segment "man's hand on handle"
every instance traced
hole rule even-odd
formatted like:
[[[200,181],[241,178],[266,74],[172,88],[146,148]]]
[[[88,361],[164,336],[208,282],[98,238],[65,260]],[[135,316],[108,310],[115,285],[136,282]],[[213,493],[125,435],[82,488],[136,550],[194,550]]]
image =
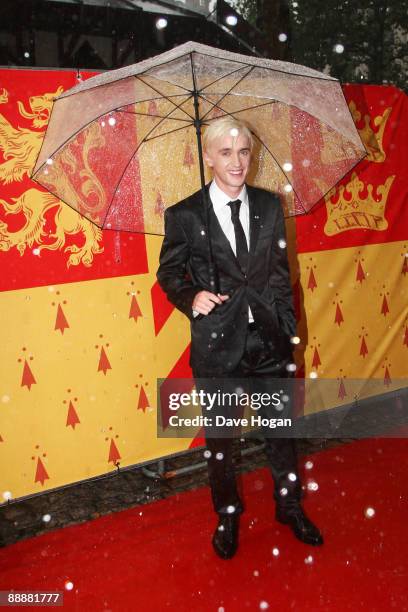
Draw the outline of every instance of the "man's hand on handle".
[[[192,306],[193,311],[195,311],[203,315],[207,315],[214,309],[216,305],[220,305],[230,297],[226,295],[215,294],[205,290],[198,292],[194,299]]]

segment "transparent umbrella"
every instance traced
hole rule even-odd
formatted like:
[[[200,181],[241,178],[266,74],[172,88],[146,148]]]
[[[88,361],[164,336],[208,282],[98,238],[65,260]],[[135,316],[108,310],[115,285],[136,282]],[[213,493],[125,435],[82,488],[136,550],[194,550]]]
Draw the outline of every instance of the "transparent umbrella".
[[[157,234],[163,234],[163,212],[165,208],[204,186],[207,177],[202,163],[201,128],[225,114],[244,120],[256,136],[255,159],[248,183],[281,193],[286,216],[305,213],[355,165],[365,156],[366,152],[353,121],[338,80],[309,68],[290,63],[256,58],[228,52],[193,42],[189,42],[148,60],[90,78],[65,92],[56,99],[42,147],[31,177],[80,213],[102,228]]]

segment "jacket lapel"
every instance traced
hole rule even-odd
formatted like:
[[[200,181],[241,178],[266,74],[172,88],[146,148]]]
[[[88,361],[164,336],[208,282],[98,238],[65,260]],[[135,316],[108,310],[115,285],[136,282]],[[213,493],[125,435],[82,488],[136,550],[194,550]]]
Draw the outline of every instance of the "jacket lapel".
[[[260,228],[262,222],[261,213],[261,208],[259,200],[259,196],[256,191],[253,187],[247,185],[247,189],[249,206],[249,226],[250,242],[249,255],[250,259],[255,254]],[[250,266],[250,260],[249,263]]]

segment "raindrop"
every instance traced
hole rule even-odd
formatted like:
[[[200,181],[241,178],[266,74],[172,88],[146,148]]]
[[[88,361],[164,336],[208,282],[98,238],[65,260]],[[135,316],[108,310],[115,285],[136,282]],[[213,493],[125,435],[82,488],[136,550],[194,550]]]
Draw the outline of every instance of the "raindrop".
[[[309,460],[305,463],[305,467],[308,471],[309,470],[313,468],[313,462]]]
[[[294,363],[290,363],[286,365],[286,370],[289,372],[295,372],[297,368],[296,364]]]
[[[374,508],[370,507],[367,507],[365,511],[365,515],[367,518],[371,518],[375,515],[375,511]]]
[[[310,371],[309,377],[313,379],[317,378],[318,376],[317,372],[312,371],[311,373]]]
[[[116,119],[114,117],[110,117],[108,120],[108,122],[110,126],[114,126],[116,123]]]
[[[279,247],[282,249],[284,249],[286,246],[286,241],[284,239],[280,239],[278,242]]]
[[[211,335],[211,337],[215,339],[216,337],[217,339],[217,334],[216,332],[212,332]]]
[[[212,453],[211,452],[210,450],[205,450],[203,454],[204,457],[208,459],[209,458],[210,458]]]
[[[304,559],[305,564],[311,564],[313,563],[313,559],[312,555],[309,555],[309,556],[305,558],[305,561]]]
[[[101,124],[102,127],[105,127],[106,124],[105,121],[102,121]]]
[[[36,248],[32,250],[33,254],[33,255],[38,256],[40,255],[40,249],[38,248]]]
[[[230,136],[234,138],[238,136],[239,132],[237,128],[232,128],[230,131]]]
[[[295,473],[289,473],[288,475],[288,479],[293,482],[295,482],[297,479],[297,477]]]
[[[52,165],[53,164],[53,160],[50,158],[49,157],[46,161],[47,166],[48,165]]]
[[[279,556],[280,552],[278,548],[276,547],[275,546],[272,550],[272,555],[276,557]]]
[[[224,525],[219,525],[218,527],[218,531],[224,531],[225,529]]]
[[[300,343],[300,338],[297,336],[292,336],[290,339],[290,341],[291,343],[296,345]]]
[[[302,165],[305,167],[309,167],[311,162],[310,161],[309,159],[305,159],[302,161]]]
[[[225,457],[224,456],[222,452],[217,452],[216,454],[216,458],[217,460],[221,460]]]
[[[227,513],[230,514],[231,514],[235,512],[235,506],[233,505],[229,505],[227,508]]]
[[[50,514],[46,514],[42,516],[42,518],[43,522],[47,523],[51,520],[51,516]]]
[[[29,58],[30,57],[30,53],[26,51],[25,53],[24,51],[24,56],[25,58]]]
[[[11,499],[12,497],[12,495],[10,491],[4,491],[3,493],[3,497],[6,501]]]
[[[260,602],[259,607],[261,610],[265,610],[269,608],[269,603],[264,600]]]
[[[73,588],[73,583],[70,581],[65,581],[65,585],[64,585],[66,590],[72,590]]]
[[[279,41],[281,42],[285,42],[287,39],[287,35],[284,33],[280,33],[278,37]]]
[[[284,487],[282,488],[281,488],[279,492],[281,496],[286,496],[288,493],[288,489]]]
[[[284,394],[281,399],[283,400],[281,401],[285,403],[289,402],[290,399],[288,395],[286,394]]]
[[[309,481],[307,485],[308,490],[313,491],[317,491],[319,487],[318,483],[314,481]]]
[[[259,571],[258,570],[254,570],[253,575],[255,576],[259,576]]]
[[[200,234],[204,236],[205,235],[205,231],[203,230],[202,229],[200,233],[202,233]]]
[[[156,20],[156,28],[160,30],[166,28],[168,24],[168,22],[166,18],[162,17]]]
[[[234,26],[236,26],[238,22],[238,18],[234,15],[227,15],[225,19],[226,24],[233,27]]]
[[[293,171],[292,170],[293,168],[292,163],[288,162],[285,162],[283,165],[283,170],[287,172]]]
[[[290,184],[286,184],[284,187],[284,191],[288,193],[290,193],[292,190],[292,186]]]
[[[340,54],[344,52],[344,46],[341,44],[338,44],[334,45],[333,49],[336,53]]]

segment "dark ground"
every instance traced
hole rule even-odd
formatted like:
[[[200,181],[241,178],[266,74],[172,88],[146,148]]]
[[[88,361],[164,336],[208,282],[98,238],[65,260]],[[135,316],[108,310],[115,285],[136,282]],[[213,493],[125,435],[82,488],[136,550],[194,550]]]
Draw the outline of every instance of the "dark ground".
[[[16,501],[9,501],[0,507],[0,545],[5,546],[27,538],[70,525],[77,524],[97,518],[103,515],[162,499],[178,493],[208,485],[206,462],[203,456],[203,448],[165,460],[163,476],[159,474],[157,461],[146,466],[120,470],[111,475],[107,475],[71,485]],[[266,459],[261,440],[246,440],[242,442],[236,441],[235,458],[238,473],[251,471],[267,465]],[[313,453],[328,447],[348,442],[348,439],[334,439],[328,440],[306,439],[297,441],[299,462],[303,455]],[[171,476],[171,471],[202,463],[202,467],[188,473]],[[52,518],[47,524],[41,518],[48,513]],[[243,452],[240,458],[240,448]]]

